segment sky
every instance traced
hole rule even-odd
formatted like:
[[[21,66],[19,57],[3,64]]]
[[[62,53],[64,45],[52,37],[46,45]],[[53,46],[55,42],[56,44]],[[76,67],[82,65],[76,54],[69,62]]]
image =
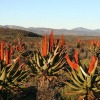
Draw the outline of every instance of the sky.
[[[0,0],[0,25],[14,25],[26,27],[42,27],[51,28],[62,29],[60,28],[72,29],[78,27],[82,27],[90,29],[100,29],[100,0]]]

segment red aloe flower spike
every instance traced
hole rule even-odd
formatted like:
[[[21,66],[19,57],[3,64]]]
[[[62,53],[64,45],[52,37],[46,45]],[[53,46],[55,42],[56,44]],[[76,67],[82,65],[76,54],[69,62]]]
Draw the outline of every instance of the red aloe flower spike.
[[[97,59],[95,56],[92,56],[92,62],[91,60],[89,67],[88,72],[90,75],[93,69],[94,69],[95,63]]]
[[[47,36],[46,34],[43,38],[42,47],[42,56],[46,56],[47,54]]]
[[[49,41],[49,51],[51,51],[54,44],[54,40],[53,29],[50,34]]]
[[[6,50],[5,52],[6,56],[5,54],[6,58],[6,64],[9,64],[9,50]]]
[[[74,50],[74,55],[75,61],[78,65],[78,51],[76,50]]]
[[[1,45],[1,60],[4,60],[4,42],[2,42]]]
[[[67,61],[70,66],[71,67],[77,71],[78,71],[78,64],[73,61],[72,62],[67,54],[66,55],[65,57]]]
[[[11,63],[10,62],[11,58],[10,49],[10,44],[8,43],[6,43],[7,50],[5,50],[5,53],[6,59],[4,60],[8,59],[8,63],[5,64]],[[6,55],[7,55],[7,56],[6,57]]]

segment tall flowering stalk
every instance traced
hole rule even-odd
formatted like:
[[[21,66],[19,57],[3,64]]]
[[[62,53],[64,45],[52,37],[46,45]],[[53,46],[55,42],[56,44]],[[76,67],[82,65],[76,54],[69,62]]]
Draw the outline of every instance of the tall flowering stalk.
[[[7,49],[5,51],[5,60],[6,64],[12,63],[11,62],[11,45],[8,43],[6,43],[6,47]]]
[[[67,61],[70,66],[71,67],[77,71],[78,71],[78,51],[76,50],[74,50],[74,55],[75,61],[71,61],[68,55],[67,56],[67,53],[65,57]]]
[[[89,67],[88,72],[90,75],[93,70],[95,66],[95,64],[97,60],[96,56],[92,56],[92,62],[91,60]]]
[[[90,45],[94,46],[92,45],[94,45],[93,40],[90,40]]]
[[[71,67],[77,71],[78,71],[78,64],[73,61],[72,62],[67,54],[66,55],[65,57],[67,61],[70,66]]]
[[[1,45],[1,60],[4,60],[4,42],[2,42]]]
[[[79,37],[76,41],[77,43],[81,43],[81,39]]]
[[[46,56],[47,54],[47,34],[43,37],[42,48],[42,56]]]
[[[54,37],[53,30],[52,30],[49,37],[49,51],[53,51],[52,50],[54,43]]]
[[[5,52],[6,60],[6,64],[9,64],[9,52],[8,48]]]

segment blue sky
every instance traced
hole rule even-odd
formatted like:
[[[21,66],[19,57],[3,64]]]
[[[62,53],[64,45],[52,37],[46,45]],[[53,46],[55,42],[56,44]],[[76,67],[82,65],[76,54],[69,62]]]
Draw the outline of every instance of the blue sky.
[[[58,28],[63,28],[70,29],[78,27],[83,27],[91,29],[95,29],[99,28],[100,30],[100,0],[0,0],[0,25],[17,25],[27,27],[41,27]]]

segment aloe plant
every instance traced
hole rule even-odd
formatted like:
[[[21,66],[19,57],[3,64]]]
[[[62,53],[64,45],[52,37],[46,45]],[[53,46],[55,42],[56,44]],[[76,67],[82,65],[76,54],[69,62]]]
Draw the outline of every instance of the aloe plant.
[[[63,68],[66,61],[65,60],[63,57],[64,52],[63,50],[61,51],[58,45],[53,52],[48,52],[47,56],[45,57],[43,57],[39,51],[35,51],[34,54],[34,56],[29,60],[31,69],[32,69],[32,72],[34,76],[38,77],[38,90],[44,91],[43,90],[44,88],[48,90],[50,82],[54,79],[58,77],[56,76],[58,76],[62,73],[60,73],[62,69]]]
[[[57,75],[58,77],[61,73],[62,68],[63,68],[66,61],[65,60],[64,55],[66,52],[64,48],[65,47],[60,47],[60,44],[54,44],[54,42],[53,38],[49,38],[52,40],[49,40],[49,48],[48,46],[47,42],[48,43],[46,35],[45,36],[43,39],[43,41],[42,52],[38,50],[33,52],[33,58],[32,56],[29,60],[30,66],[32,70],[33,75],[37,77],[38,77],[38,91],[41,91],[39,92],[38,93],[38,94],[41,100],[42,100],[40,94],[46,91],[48,92],[49,91],[49,87],[50,83],[53,79],[57,79]],[[53,33],[49,36],[53,37]],[[44,95],[45,97],[45,94]]]
[[[21,83],[25,81],[25,80],[28,76],[28,71],[23,70],[20,68],[24,66],[22,63],[19,67],[19,63],[17,58],[16,61],[12,64],[5,64],[5,62],[4,61],[0,61],[0,91],[2,94],[3,95],[6,91],[7,93],[12,92],[12,93],[17,90],[17,91],[22,88],[21,85]]]
[[[29,59],[31,66],[30,67],[32,68],[33,72],[34,75],[38,75],[39,77],[47,75],[45,76],[54,76],[59,75],[59,70],[62,68],[66,61],[65,60],[63,57],[64,52],[65,53],[62,49],[62,52],[59,48],[59,46],[57,46],[53,52],[49,52],[46,57],[43,57],[39,51],[34,51],[34,56],[33,57]]]
[[[66,55],[66,59],[68,64],[71,68],[71,70],[67,69],[67,75],[68,79],[71,79],[68,81],[62,81],[69,86],[74,90],[69,92],[71,93],[65,93],[68,94],[78,94],[79,96],[79,100],[83,99],[88,100],[95,100],[97,97],[96,98],[95,93],[100,93],[100,77],[99,73],[97,69],[98,60],[94,55],[92,58],[92,62],[91,60],[90,65],[87,72],[83,70],[83,68],[77,63],[73,61],[70,61],[69,57],[67,56],[69,55]]]

